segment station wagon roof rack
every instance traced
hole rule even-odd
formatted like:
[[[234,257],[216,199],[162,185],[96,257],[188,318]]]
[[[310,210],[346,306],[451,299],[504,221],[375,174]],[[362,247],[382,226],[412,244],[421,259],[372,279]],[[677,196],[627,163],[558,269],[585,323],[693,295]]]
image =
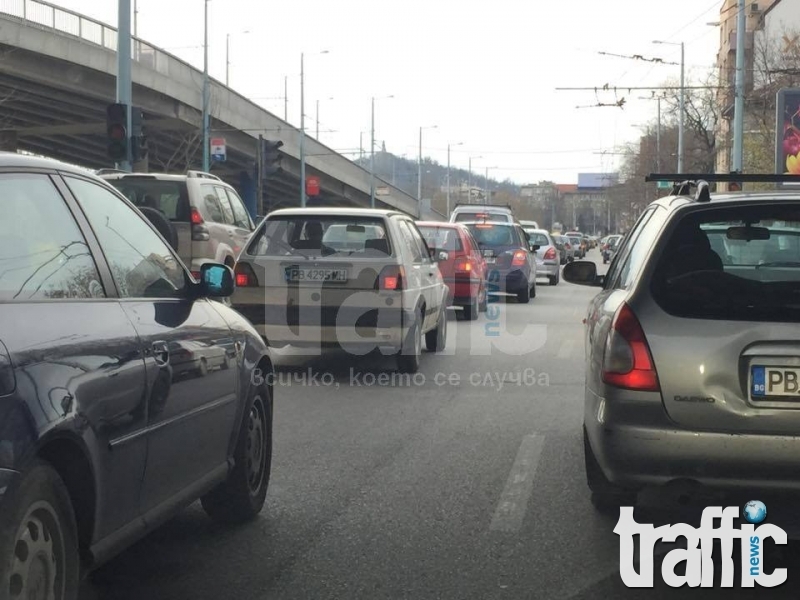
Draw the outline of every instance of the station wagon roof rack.
[[[673,183],[672,195],[679,196],[692,196],[692,188],[696,190],[693,198],[698,202],[710,202],[710,183],[734,183],[740,185],[744,183],[791,183],[800,184],[800,175],[780,174],[743,174],[739,173],[717,174],[688,174],[650,174],[645,177],[645,182],[655,182],[664,181]]]
[[[217,176],[206,172],[195,170],[187,170],[186,176],[192,178],[201,178],[210,179],[218,181],[222,180]]]
[[[102,168],[95,171],[94,170],[94,174],[99,176],[102,175],[118,173],[123,174],[127,174],[130,172],[119,169],[113,168]]]
[[[467,206],[474,207],[477,209],[482,209],[487,210],[493,208],[503,208],[513,210],[510,205],[506,204],[483,204],[463,202],[458,202],[453,206],[457,207],[462,206]]]

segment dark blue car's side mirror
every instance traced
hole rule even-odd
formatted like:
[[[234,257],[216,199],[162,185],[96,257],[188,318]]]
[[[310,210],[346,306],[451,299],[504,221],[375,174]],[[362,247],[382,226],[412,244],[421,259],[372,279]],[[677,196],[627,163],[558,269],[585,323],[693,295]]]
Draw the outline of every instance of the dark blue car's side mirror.
[[[200,277],[200,288],[199,295],[212,298],[224,298],[232,295],[235,288],[235,282],[234,273],[232,269],[226,265],[213,263],[206,263],[201,266]]]

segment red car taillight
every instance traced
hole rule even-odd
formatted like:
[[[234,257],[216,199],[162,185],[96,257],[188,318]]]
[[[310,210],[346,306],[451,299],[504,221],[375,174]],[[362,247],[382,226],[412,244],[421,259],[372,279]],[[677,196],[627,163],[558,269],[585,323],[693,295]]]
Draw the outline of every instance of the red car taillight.
[[[236,286],[239,287],[254,287],[258,286],[258,281],[256,276],[250,265],[246,263],[240,263],[236,263],[234,270]]]
[[[571,250],[571,245],[569,243],[565,243],[565,249],[569,250],[570,248]]]
[[[476,270],[475,266],[473,262],[470,258],[462,257],[457,259],[454,264],[454,268],[455,272],[460,273],[465,273],[469,274]]]
[[[193,241],[209,241],[210,237],[208,229],[204,223],[203,217],[195,207],[192,206],[190,220],[191,218],[191,237]]]
[[[551,246],[545,253],[543,258],[546,260],[552,260],[556,259],[557,256],[555,248]]]
[[[514,252],[513,258],[511,262],[512,266],[521,266],[527,263],[527,257],[525,252],[521,250],[518,250]]]
[[[388,291],[402,291],[404,288],[405,272],[403,267],[398,265],[391,265],[384,268],[381,272],[376,283],[379,290]]]
[[[606,344],[603,362],[602,378],[605,383],[620,388],[642,391],[660,391],[660,386],[650,350],[640,323],[629,306],[623,303],[616,312]]]

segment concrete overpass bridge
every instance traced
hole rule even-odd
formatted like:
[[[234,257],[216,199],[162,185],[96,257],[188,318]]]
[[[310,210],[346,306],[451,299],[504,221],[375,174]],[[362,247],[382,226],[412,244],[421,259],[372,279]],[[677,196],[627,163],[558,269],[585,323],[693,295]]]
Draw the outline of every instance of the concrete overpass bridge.
[[[117,30],[112,26],[40,0],[6,0],[0,3],[0,149],[28,151],[94,169],[114,167],[106,153],[105,108],[115,99]],[[181,172],[202,167],[202,72],[173,55],[137,38],[132,41],[133,104],[143,109],[149,149],[147,170],[151,172]],[[300,185],[300,130],[212,78],[211,83],[211,132],[227,140],[227,162],[215,164],[211,171],[236,187],[254,212],[258,206],[252,174],[258,136],[283,141],[283,171],[264,187],[266,208],[299,205]],[[321,194],[311,202],[327,205],[370,206],[370,172],[306,135],[306,172],[320,178]],[[398,209],[418,218],[441,219],[440,215],[420,206],[415,198],[386,182],[376,178],[376,206]]]

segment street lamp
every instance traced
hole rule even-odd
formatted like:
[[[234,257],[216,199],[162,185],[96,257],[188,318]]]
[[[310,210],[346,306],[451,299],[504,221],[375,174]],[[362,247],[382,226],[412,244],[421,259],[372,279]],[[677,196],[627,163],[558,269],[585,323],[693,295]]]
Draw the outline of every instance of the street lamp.
[[[202,102],[203,163],[203,171],[207,173],[210,169],[210,163],[209,132],[210,126],[209,119],[210,87],[208,69],[208,4],[209,0],[204,0],[204,60]]]
[[[470,156],[468,161],[469,165],[468,170],[468,184],[467,193],[468,197],[467,202],[471,204],[472,202],[471,184],[472,168],[472,161],[484,158],[481,156]]]
[[[306,167],[305,144],[305,109],[304,100],[305,96],[304,83],[304,53],[301,53],[300,60],[300,78],[301,112],[300,135],[300,201],[301,207],[305,207],[307,198],[306,193]],[[328,50],[322,50],[316,54],[327,54]]]
[[[423,130],[430,129],[436,129],[439,127],[436,125],[431,125],[433,126],[422,127],[422,125],[419,129],[419,143],[418,166],[418,182],[417,197],[419,203],[422,199],[422,134]]]
[[[447,170],[446,183],[447,187],[446,192],[446,217],[449,218],[450,214],[450,207],[451,185],[451,163],[450,158],[451,146],[462,146],[464,142],[459,142],[457,143],[448,143],[447,150]]]
[[[678,154],[678,165],[677,169],[679,173],[683,172],[685,113],[685,42],[671,42],[655,40],[654,44],[678,46],[681,48],[681,64],[680,87],[680,104],[679,127]]]
[[[370,153],[370,177],[371,181],[370,186],[370,204],[371,208],[375,208],[375,175],[374,171],[375,139],[375,104],[376,98],[373,96],[371,100],[371,126],[370,130],[371,134]],[[381,99],[389,99],[394,98],[393,94],[379,98]]]
[[[225,81],[226,87],[229,87],[229,80],[230,58],[230,41],[231,33],[226,33],[226,62]],[[238,34],[247,34],[251,32],[248,30],[244,30],[242,31],[236,33]]]
[[[316,127],[316,134],[315,136],[318,141],[319,139],[319,113],[320,101],[318,98],[316,101],[316,113],[315,117]],[[325,100],[329,101],[335,99],[332,97],[330,97]]]

